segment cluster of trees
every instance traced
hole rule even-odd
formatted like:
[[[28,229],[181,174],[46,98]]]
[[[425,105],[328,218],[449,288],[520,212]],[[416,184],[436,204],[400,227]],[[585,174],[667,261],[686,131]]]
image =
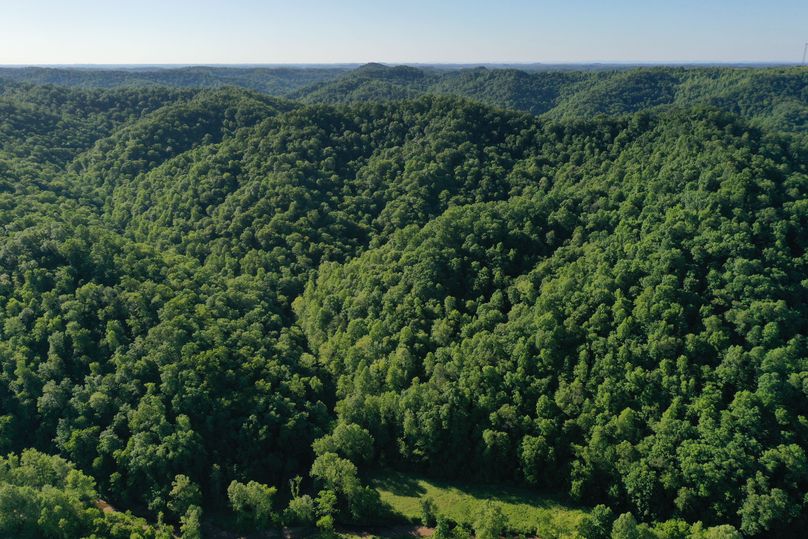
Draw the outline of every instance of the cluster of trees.
[[[376,491],[363,481],[363,471],[382,465],[468,480],[508,481],[561,491],[588,505],[604,504],[584,523],[586,537],[677,537],[796,536],[808,525],[808,430],[807,299],[808,154],[799,113],[778,133],[767,84],[798,102],[800,71],[647,70],[606,73],[523,74],[494,70],[436,73],[372,65],[351,73],[369,102],[355,105],[309,105],[236,89],[75,89],[0,82],[0,375],[0,454],[0,502],[31,506],[2,526],[22,536],[114,536],[104,526],[142,526],[156,537],[178,530],[187,538],[199,537],[204,515],[230,514],[232,527],[247,531],[285,524],[332,529],[338,523],[368,523],[387,517]],[[426,91],[452,77],[475,93],[500,82],[566,106],[543,118],[448,96],[390,101],[383,85]],[[699,76],[731,95],[743,80],[761,84],[733,101],[745,118],[710,107],[644,109],[675,101],[687,92],[706,102]],[[150,528],[127,513],[103,513],[93,503],[99,497],[158,523]],[[493,536],[506,525],[492,505],[476,536]],[[600,101],[604,116],[576,120],[575,108]],[[470,532],[435,516],[439,531],[447,537]],[[55,468],[40,478],[4,469]],[[44,513],[56,496],[65,514]],[[569,84],[586,91],[576,106]]]
[[[105,514],[101,507],[93,478],[78,470],[70,463],[60,457],[47,455],[29,448],[20,454],[12,454],[0,458],[0,535],[21,539],[65,538],[110,539],[172,539],[174,530],[169,526],[161,524],[154,525],[129,513],[115,512]],[[189,539],[198,539],[198,535],[185,535]]]

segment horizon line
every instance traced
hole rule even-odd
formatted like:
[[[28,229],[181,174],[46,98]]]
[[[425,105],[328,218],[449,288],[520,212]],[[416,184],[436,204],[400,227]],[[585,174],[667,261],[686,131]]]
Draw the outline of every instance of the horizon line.
[[[696,66],[729,65],[763,65],[806,66],[805,62],[778,60],[761,61],[747,60],[727,61],[723,60],[711,61],[661,61],[593,60],[591,61],[555,61],[551,62],[535,61],[470,61],[454,62],[442,61],[434,62],[424,61],[410,62],[388,61],[324,62],[173,62],[165,63],[155,62],[121,63],[0,63],[0,67],[12,67],[19,68],[32,67],[49,68],[72,67],[226,67],[230,66],[237,67],[245,66],[254,67],[313,66],[332,66],[347,67],[374,64],[389,66],[482,66],[495,65],[550,66],[590,66],[594,65],[643,66],[683,66],[692,65]]]

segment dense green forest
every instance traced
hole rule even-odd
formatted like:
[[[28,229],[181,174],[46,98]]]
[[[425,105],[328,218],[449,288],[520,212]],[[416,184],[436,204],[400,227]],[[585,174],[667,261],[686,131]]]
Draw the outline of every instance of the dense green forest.
[[[22,67],[0,67],[0,78],[20,82],[39,84],[53,84],[71,87],[92,88],[146,87],[161,86],[192,88],[213,88],[227,86],[236,86],[268,93],[282,95],[306,86],[334,79],[348,72],[347,67],[308,67],[304,68],[284,67],[269,68],[265,67],[217,67],[192,66],[183,68],[155,67],[140,67],[125,69]]]
[[[0,70],[0,535],[4,537],[193,538],[224,530],[242,534],[285,526],[332,534],[335,527],[380,524],[397,518],[370,480],[387,470],[470,484],[501,484],[559,496],[587,512],[575,531],[557,534],[590,538],[661,538],[805,537],[808,518],[808,68],[647,68],[611,71],[440,70],[370,65],[353,70],[234,70],[206,68],[167,70],[159,77],[118,71]],[[423,498],[423,518],[438,538],[491,537],[516,530],[494,502],[473,523],[455,522]]]
[[[108,70],[44,68],[0,68],[0,80],[87,88],[150,87],[157,85],[182,88],[213,88],[235,86],[305,102],[334,104],[409,99],[428,94],[466,97],[492,106],[522,111],[537,115],[546,114],[555,119],[587,118],[599,114],[613,115],[636,112],[663,105],[686,107],[701,105],[713,106],[750,119],[754,125],[777,130],[804,130],[808,122],[808,87],[805,68],[788,67],[746,68],[645,67],[641,68],[591,66],[586,70],[539,65],[508,69],[389,66],[378,64],[368,64],[355,69],[345,67],[273,68],[227,68],[203,67]]]

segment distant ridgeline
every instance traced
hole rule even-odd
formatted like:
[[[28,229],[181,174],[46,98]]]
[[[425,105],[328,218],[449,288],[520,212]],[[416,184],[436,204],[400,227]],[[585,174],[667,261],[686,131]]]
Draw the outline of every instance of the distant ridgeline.
[[[808,68],[648,68],[592,71],[386,67],[374,64],[359,68],[253,69],[197,68],[138,71],[0,69],[0,535],[12,537],[168,537],[177,530],[188,538],[213,525],[245,532],[275,525],[368,525],[391,517],[368,478],[390,468],[436,479],[504,484],[553,493],[589,512],[577,531],[582,537],[805,537],[808,508]],[[490,507],[481,517],[477,533],[509,525]],[[98,508],[98,498],[140,517]]]
[[[599,114],[615,115],[636,112],[664,105],[684,107],[708,105],[749,118],[753,124],[780,130],[799,130],[805,128],[808,103],[808,67],[642,67],[595,65],[586,67],[533,65],[518,69],[387,66],[380,64],[367,64],[360,67],[193,67],[177,68],[81,69],[30,67],[22,68],[0,68],[0,78],[20,82],[88,88],[110,88],[152,86],[187,88],[211,88],[234,86],[311,103],[343,103],[406,99],[428,94],[461,96],[493,106],[528,112],[557,119],[586,118]]]

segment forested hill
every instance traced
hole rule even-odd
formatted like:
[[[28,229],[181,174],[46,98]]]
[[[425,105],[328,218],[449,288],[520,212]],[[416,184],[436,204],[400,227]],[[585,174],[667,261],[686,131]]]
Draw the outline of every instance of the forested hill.
[[[193,66],[189,67],[144,67],[123,69],[34,67],[0,67],[0,78],[12,81],[37,84],[51,84],[69,87],[92,88],[108,88],[162,86],[186,88],[215,88],[225,86],[236,86],[277,95],[283,95],[299,88],[335,78],[349,70],[343,67],[216,67]]]
[[[0,535],[18,537],[168,537],[174,530],[195,538],[201,523],[245,532],[277,525],[368,525],[387,516],[366,475],[385,467],[467,482],[507,483],[560,494],[592,510],[576,532],[585,537],[633,537],[802,537],[808,523],[808,278],[808,160],[805,70],[645,70],[611,73],[474,70],[438,74],[416,69],[367,66],[290,100],[240,88],[76,88],[0,82],[0,454]],[[97,497],[148,519],[96,509]]]
[[[330,68],[225,68],[203,67],[117,70],[37,68],[0,68],[0,80],[101,88],[163,85],[196,88],[238,86],[276,96],[321,103],[338,103],[406,99],[426,94],[452,95],[470,98],[493,106],[523,111],[555,118],[585,118],[599,114],[611,115],[636,112],[660,106],[683,106],[708,105],[749,118],[755,124],[778,130],[804,130],[808,113],[808,67],[743,68],[739,67],[622,67],[581,70],[543,68],[507,69],[389,66],[378,64],[368,64],[357,68],[338,67]]]

